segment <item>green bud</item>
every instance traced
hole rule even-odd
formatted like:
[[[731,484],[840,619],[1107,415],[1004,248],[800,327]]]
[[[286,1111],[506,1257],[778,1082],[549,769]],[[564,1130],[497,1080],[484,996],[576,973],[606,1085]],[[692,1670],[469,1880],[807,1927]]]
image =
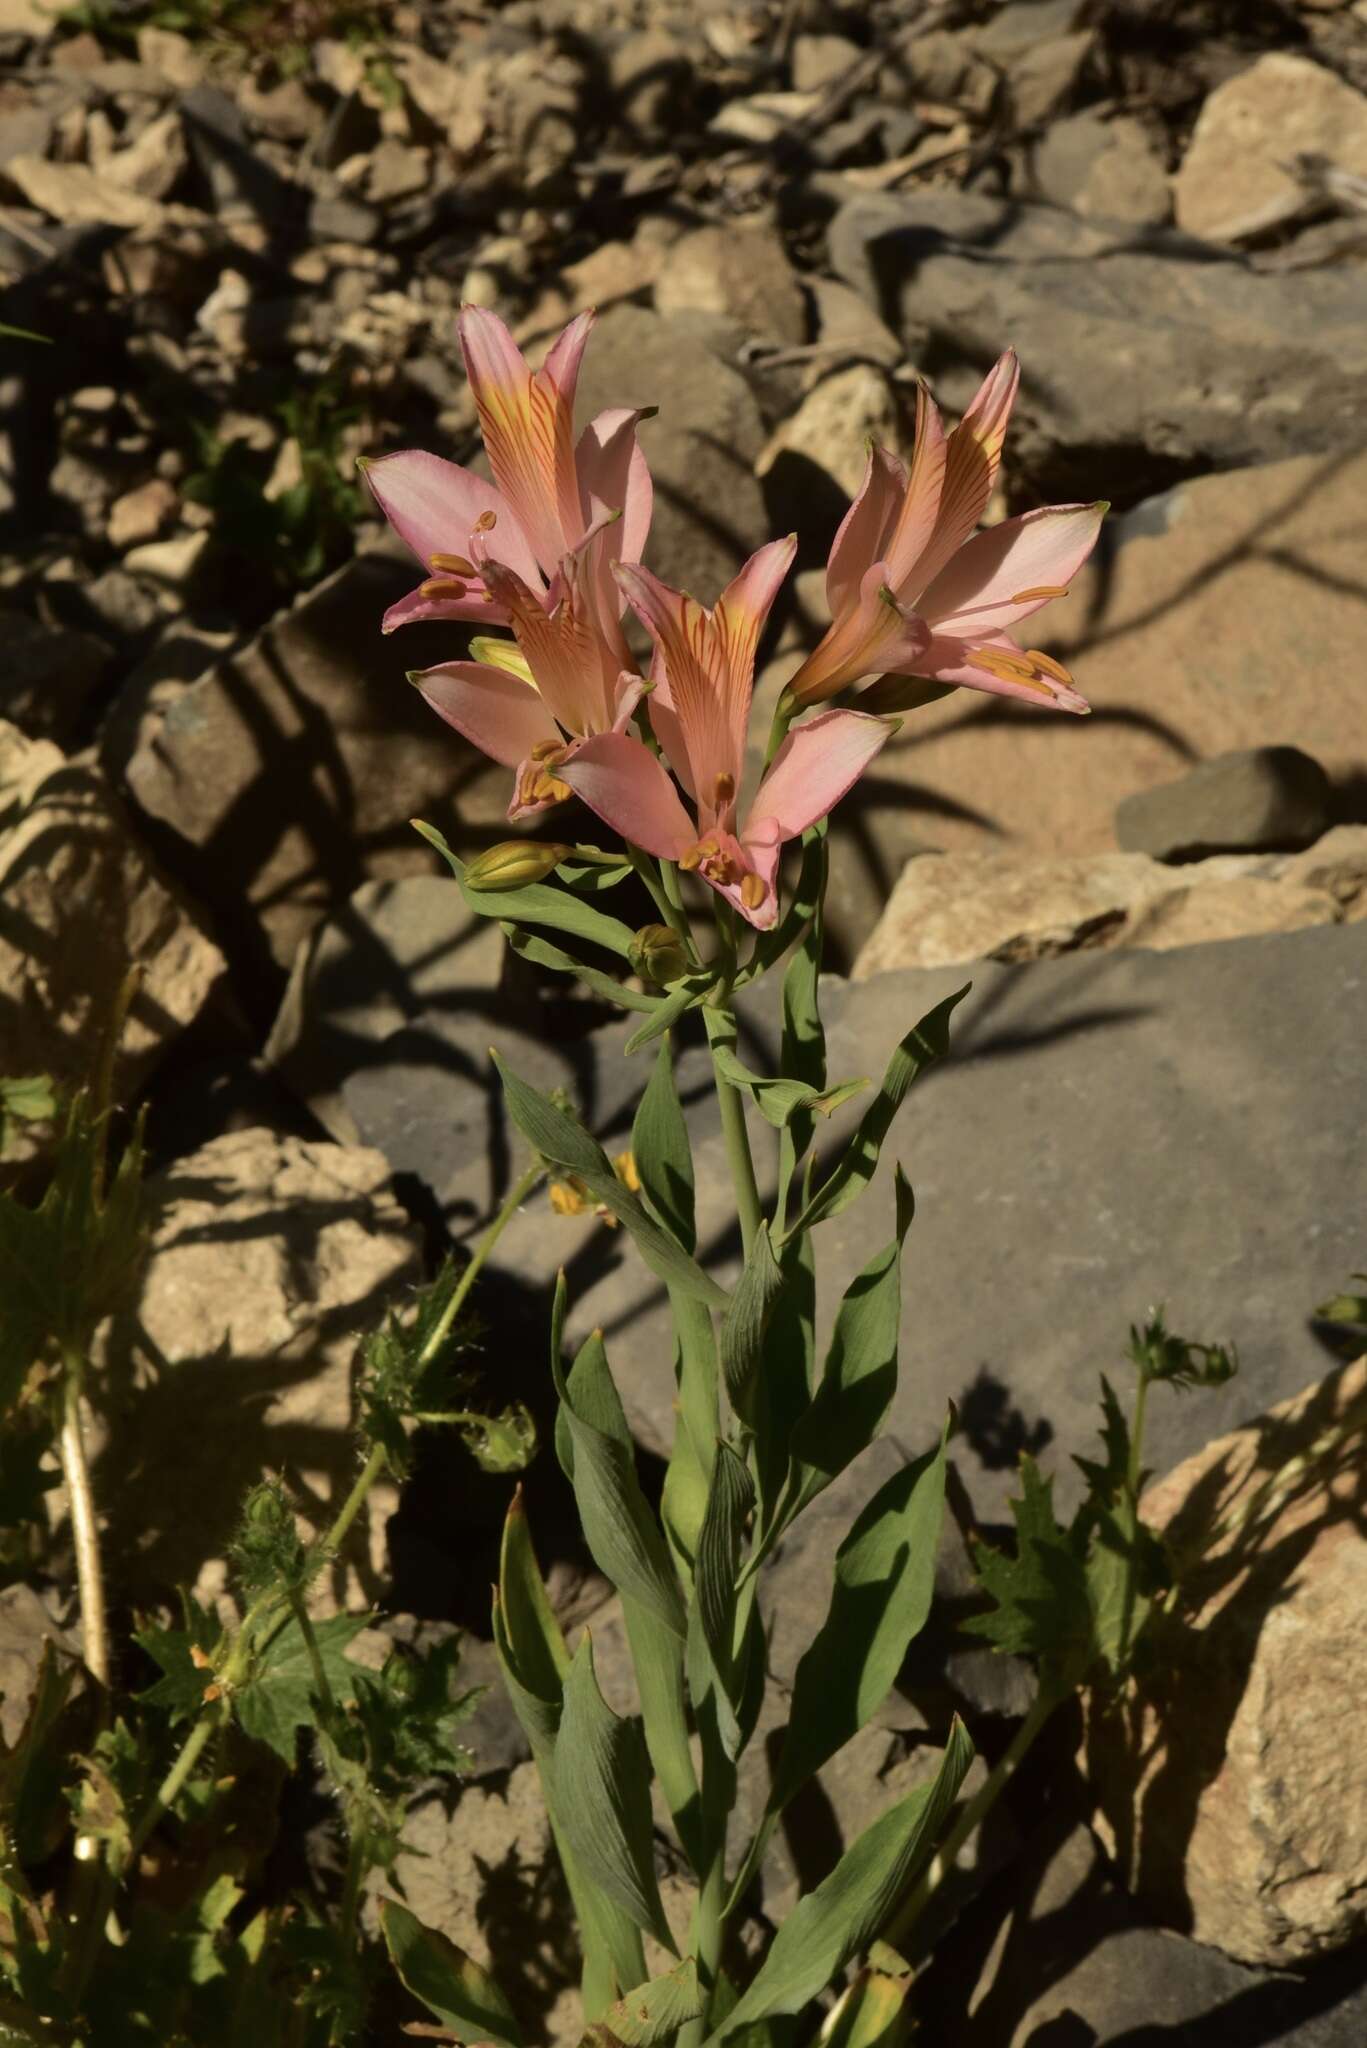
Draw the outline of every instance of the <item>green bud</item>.
[[[514,839],[499,843],[487,849],[467,865],[465,878],[470,887],[486,891],[511,890],[545,880],[565,858],[570,850],[566,845],[529,840]]]
[[[641,976],[663,986],[677,980],[689,971],[690,964],[682,941],[677,933],[665,924],[649,924],[637,931],[632,942],[631,955],[633,965]]]

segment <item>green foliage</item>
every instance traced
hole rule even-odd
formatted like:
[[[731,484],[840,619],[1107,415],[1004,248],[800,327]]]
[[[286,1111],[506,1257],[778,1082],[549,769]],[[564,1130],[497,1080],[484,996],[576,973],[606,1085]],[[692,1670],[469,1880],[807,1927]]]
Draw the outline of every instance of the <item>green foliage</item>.
[[[1367,1324],[1367,1295],[1344,1292],[1329,1299],[1315,1310],[1316,1316],[1327,1321],[1353,1325]],[[1367,1283],[1367,1273],[1354,1272],[1350,1278]]]
[[[57,1098],[49,1076],[41,1075],[0,1079],[0,1158],[4,1157],[9,1145],[11,1125],[21,1122],[43,1122],[57,1113]]]

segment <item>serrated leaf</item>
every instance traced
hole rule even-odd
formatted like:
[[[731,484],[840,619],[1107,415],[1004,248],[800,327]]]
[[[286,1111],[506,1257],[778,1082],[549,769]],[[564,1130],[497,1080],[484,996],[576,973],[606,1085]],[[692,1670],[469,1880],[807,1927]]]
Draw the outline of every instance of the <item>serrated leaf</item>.
[[[598,945],[629,960],[633,933],[624,923],[599,911],[572,892],[540,882],[511,890],[489,891],[471,887],[465,880],[465,866],[435,827],[414,819],[414,828],[438,851],[450,867],[469,909],[500,924],[510,922],[557,930]]]
[[[237,1721],[246,1734],[269,1745],[289,1767],[294,1764],[298,1729],[315,1724],[313,1671],[305,1639],[293,1616],[256,1656],[250,1678],[232,1695]],[[356,1667],[345,1658],[345,1649],[369,1623],[370,1616],[342,1614],[313,1624],[313,1632],[323,1669],[335,1701],[342,1707],[355,1697]]]
[[[407,1908],[388,1898],[381,1905],[381,1925],[390,1957],[402,1982],[448,2028],[459,2043],[489,2044],[489,2048],[521,2048],[522,2038],[508,2002],[491,1976],[439,1931],[425,1927]]]
[[[726,1294],[649,1214],[634,1193],[619,1179],[602,1149],[578,1121],[521,1080],[494,1054],[510,1116],[538,1155],[582,1180],[594,1200],[605,1205],[631,1234],[645,1263],[661,1279],[716,1307],[725,1306]]]
[[[650,2048],[654,2044],[671,2041],[679,2028],[702,2013],[703,2000],[694,1959],[689,1957],[668,1973],[626,1993],[609,2007],[599,2022],[589,2027],[581,2038],[580,2048]]]
[[[651,1075],[642,1096],[633,1122],[631,1150],[644,1193],[657,1218],[690,1256],[696,1244],[694,1175],[690,1141],[674,1077],[672,1044],[667,1037],[661,1043]]]
[[[887,1921],[904,1892],[933,1851],[974,1753],[963,1724],[955,1719],[936,1777],[878,1818],[843,1855],[835,1870],[812,1892],[801,1899],[778,1930],[765,1961],[729,2017],[707,2037],[707,2048],[728,2038],[746,2024],[775,2015],[801,2012],[831,1981],[848,1960],[868,1946]]]
[[[840,1213],[863,1191],[876,1171],[882,1146],[894,1119],[913,1083],[948,1053],[949,1023],[954,1008],[970,991],[969,983],[933,1008],[901,1041],[890,1059],[878,1091],[832,1171],[818,1187],[786,1235],[794,1235]]]
[[[782,1286],[782,1272],[773,1254],[767,1222],[761,1223],[722,1324],[720,1339],[721,1368],[727,1393],[735,1412],[747,1420],[751,1419],[753,1387],[762,1367],[766,1332]]]
[[[796,1667],[789,1722],[770,1801],[771,1811],[779,1812],[804,1784],[866,1724],[890,1691],[912,1640],[924,1625],[931,1606],[944,1497],[947,1431],[936,1449],[891,1475],[862,1511],[837,1551],[831,1604],[822,1627]]]
[[[1086,1669],[1092,1654],[1092,1611],[1084,1564],[1075,1535],[1059,1525],[1052,1505],[1052,1480],[1044,1478],[1032,1458],[1023,1454],[1020,1463],[1022,1495],[1010,1503],[1016,1526],[1015,1552],[1010,1555],[981,1542],[973,1546],[974,1563],[981,1586],[994,1603],[991,1613],[968,1618],[961,1625],[965,1631],[982,1636],[1000,1650],[1039,1658],[1044,1676],[1063,1683]]]
[[[565,1680],[560,1730],[555,1745],[554,1782],[556,1811],[584,1875],[644,1931],[677,1953],[661,1902],[654,1866],[654,1840],[650,1793],[650,1769],[640,1721],[617,1716],[602,1698],[594,1670],[591,1639],[587,1630]]]
[[[137,1696],[141,1702],[168,1712],[174,1721],[196,1718],[203,1707],[206,1687],[214,1676],[208,1660],[221,1641],[223,1633],[217,1621],[189,1595],[182,1595],[184,1627],[170,1630],[153,1623],[133,1632],[135,1642],[159,1665],[162,1676]]]

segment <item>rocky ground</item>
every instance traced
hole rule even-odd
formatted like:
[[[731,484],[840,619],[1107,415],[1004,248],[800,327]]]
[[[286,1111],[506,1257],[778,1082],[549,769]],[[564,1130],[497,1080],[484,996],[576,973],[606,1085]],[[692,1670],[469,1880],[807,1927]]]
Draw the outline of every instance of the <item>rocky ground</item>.
[[[325,1501],[344,1487],[350,1339],[507,1185],[510,1155],[486,1056],[492,1035],[537,1085],[570,1084],[600,1132],[622,1129],[638,1082],[601,1012],[547,988],[465,920],[408,819],[427,816],[466,850],[504,836],[502,776],[429,716],[401,673],[454,651],[450,628],[383,642],[379,615],[412,581],[355,483],[354,456],[418,444],[466,461],[476,445],[453,319],[465,299],[496,308],[533,352],[578,308],[599,307],[581,402],[650,405],[656,565],[706,599],[770,532],[798,529],[802,553],[760,688],[772,695],[822,628],[820,565],[873,435],[905,442],[920,374],[953,409],[1008,340],[1026,372],[995,515],[1053,497],[1114,502],[1096,561],[1040,623],[1095,708],[1087,722],[956,696],[911,720],[840,815],[829,1012],[836,1055],[853,1073],[976,961],[959,1054],[905,1139],[918,1198],[896,1443],[916,1446],[952,1395],[966,1422],[959,1465],[980,1516],[998,1517],[1019,1448],[1066,1467],[1129,1322],[1162,1297],[1179,1328],[1240,1344],[1245,1375],[1230,1391],[1155,1415],[1154,1464],[1166,1468],[1323,1375],[1334,1346],[1308,1313],[1361,1265],[1361,993],[1367,957],[1367,572],[1367,0],[787,0],[516,0],[508,7],[401,4],[0,0],[0,322],[41,339],[0,335],[0,1073],[82,1074],[127,961],[146,969],[118,1080],[125,1102],[146,1101],[161,1219],[139,1329],[108,1333],[116,1362],[151,1344],[163,1368],[142,1439],[113,1411],[106,1457],[153,1460],[205,1397],[240,1417],[169,1492],[155,1541],[112,1514],[125,1582],[153,1601],[178,1565],[212,1594],[235,1493],[273,1458]],[[1367,1769],[1334,1790],[1344,1827],[1214,1773],[1215,1851],[1248,1879],[1222,1918],[1161,1849],[1149,1884],[1069,1763],[1082,1731],[1060,1728],[1051,1778],[1023,1786],[928,1983],[934,2023],[971,2048],[1214,2048],[1233,2040],[1357,2048],[1366,2026]],[[420,1906],[478,1948],[527,1911],[545,1936],[521,1991],[532,2029],[557,2010],[565,1970],[521,1748],[491,1713],[484,1762]],[[422,1470],[401,1505],[382,1499],[343,1596],[479,1629],[490,1564],[507,1486],[462,1468]],[[651,1303],[602,1231],[534,1213],[510,1239],[482,1303],[503,1355],[541,1356],[539,1282],[568,1259],[580,1322],[602,1321],[647,1455],[667,1426]],[[991,1756],[1021,1708],[1022,1676],[942,1644],[766,1874],[768,1911],[868,1812],[957,1700]],[[1332,1541],[1285,1541],[1320,1590],[1296,1653],[1277,1637],[1232,1768],[1279,1740],[1287,1669],[1362,1668],[1361,1519],[1325,1481]],[[549,1473],[530,1479],[566,1605],[594,1603]],[[11,1591],[0,1629],[7,1672],[47,1620]],[[505,1874],[472,1926],[470,1858]],[[1253,1803],[1266,1832],[1242,1849],[1217,1830]],[[1191,1786],[1152,1821],[1168,1838],[1200,1800]],[[718,1261],[734,1251],[721,1202],[704,1213]]]

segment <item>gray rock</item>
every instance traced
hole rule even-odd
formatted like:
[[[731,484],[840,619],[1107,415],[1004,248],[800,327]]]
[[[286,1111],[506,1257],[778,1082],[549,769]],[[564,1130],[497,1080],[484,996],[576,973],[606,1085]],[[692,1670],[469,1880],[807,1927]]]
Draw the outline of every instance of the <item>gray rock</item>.
[[[21,1735],[33,1698],[44,1652],[49,1650],[59,1671],[81,1656],[79,1624],[72,1630],[59,1625],[52,1611],[52,1603],[31,1586],[18,1581],[0,1590],[0,1739],[11,1750]]]
[[[1314,759],[1294,746],[1270,746],[1223,754],[1204,762],[1178,780],[1130,795],[1117,806],[1115,824],[1117,842],[1126,852],[1146,853],[1160,860],[1181,861],[1221,852],[1295,851],[1310,845],[1329,828],[1333,797],[1326,772]]]
[[[1350,265],[1276,277],[1182,237],[1118,231],[1053,209],[939,189],[913,195],[865,195],[844,205],[827,231],[833,269],[865,294],[891,326],[918,340],[918,354],[935,369],[937,389],[951,406],[966,404],[981,373],[1009,336],[1026,369],[1012,432],[1013,453],[1042,494],[1067,499],[1113,494],[1117,470],[1132,494],[1206,468],[1227,468],[1293,454],[1332,452],[1367,438],[1367,328],[1361,318],[1361,283]]]
[[[710,604],[752,551],[770,537],[763,496],[752,472],[766,436],[759,406],[744,377],[710,349],[696,331],[635,305],[617,304],[598,320],[578,386],[578,415],[582,420],[611,405],[659,406],[659,416],[644,423],[641,438],[655,481],[655,508],[646,560],[671,583]]]
[[[717,314],[738,323],[746,333],[793,345],[806,340],[806,315],[802,291],[778,231],[768,227],[704,226],[684,235],[669,249],[655,287],[656,309],[665,317],[696,312]]]
[[[1163,224],[1171,214],[1171,199],[1166,172],[1140,121],[1127,115],[1106,122],[1090,110],[1050,124],[1032,157],[1032,172],[1042,195],[1055,204],[1071,207],[1082,214],[1140,226]]]
[[[19,612],[0,610],[0,634],[5,650],[3,680],[0,684],[0,713],[30,736],[66,743],[75,736],[110,667],[110,649],[94,635],[39,621]]]

